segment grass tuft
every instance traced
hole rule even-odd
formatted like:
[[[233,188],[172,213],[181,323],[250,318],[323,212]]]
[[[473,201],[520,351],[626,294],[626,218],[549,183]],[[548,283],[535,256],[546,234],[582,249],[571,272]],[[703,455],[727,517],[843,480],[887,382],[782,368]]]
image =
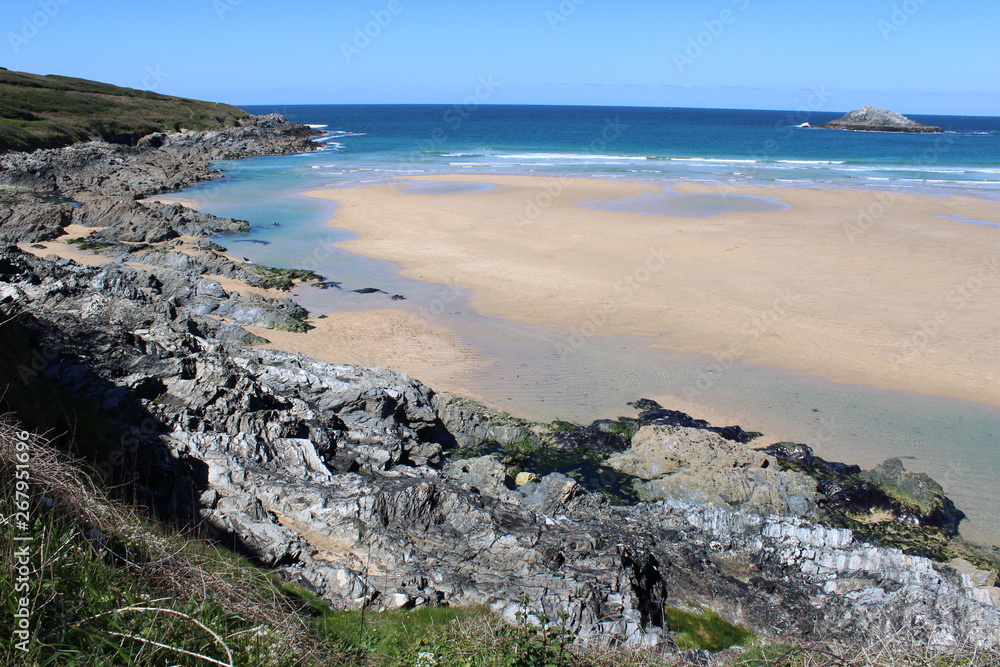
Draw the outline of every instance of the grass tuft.
[[[696,649],[717,652],[735,646],[741,646],[754,639],[754,635],[740,626],[733,626],[713,610],[705,608],[692,608],[686,609],[669,607],[664,610],[668,628],[673,634],[673,641],[680,650]]]

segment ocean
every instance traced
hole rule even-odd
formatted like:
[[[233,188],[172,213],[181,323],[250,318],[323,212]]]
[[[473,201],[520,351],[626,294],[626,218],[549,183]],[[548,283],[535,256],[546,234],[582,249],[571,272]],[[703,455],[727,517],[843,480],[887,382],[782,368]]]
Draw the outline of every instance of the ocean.
[[[815,126],[841,116],[837,113],[740,110],[580,107],[484,106],[475,109],[459,106],[410,105],[247,107],[248,112],[259,113],[275,110],[296,121],[323,126],[331,135],[323,140],[338,154],[335,159],[317,161],[325,177],[354,182],[375,181],[410,174],[462,171],[489,173],[564,173],[636,180],[702,181],[763,184],[786,183],[818,183],[851,187],[882,184],[896,188],[958,188],[994,198],[1000,185],[1000,117],[913,116],[914,120],[945,129],[943,134],[856,133],[800,127],[804,122]]]
[[[331,203],[301,196],[304,191],[396,182],[407,176],[434,174],[522,174],[596,177],[649,183],[664,187],[686,183],[711,184],[721,194],[688,199],[670,214],[704,218],[739,206],[747,210],[780,210],[781,201],[733,199],[726,186],[742,185],[874,189],[945,197],[954,195],[996,200],[1000,194],[1000,117],[910,116],[915,120],[945,129],[943,134],[858,133],[810,128],[843,114],[823,112],[584,107],[393,105],[335,105],[327,106],[245,106],[254,114],[276,112],[321,130],[322,151],[220,163],[226,177],[182,192],[179,198],[202,211],[251,221],[250,233],[217,237],[232,253],[265,264],[312,269],[343,284],[343,291],[297,288],[295,297],[314,314],[374,308],[399,308],[416,314],[441,298],[442,286],[405,279],[393,263],[358,257],[333,245],[353,236],[326,225],[336,210]],[[789,439],[813,444],[821,456],[871,466],[892,455],[904,458],[909,469],[929,472],[989,539],[1000,544],[1000,482],[1000,410],[966,402],[829,382],[820,378],[737,362],[711,392],[718,410],[747,428],[767,431],[774,427]],[[490,402],[528,418],[585,421],[627,411],[625,403],[643,396],[682,395],[681,389],[711,371],[713,359],[676,353],[651,361],[642,341],[611,336],[560,356],[545,325],[522,327],[473,310],[464,291],[449,287],[448,312],[439,319],[490,362],[463,381]],[[408,298],[394,303],[349,291],[371,286]],[[1000,220],[955,219],[949,222],[1000,228]],[[442,195],[476,186],[465,184],[437,190]]]

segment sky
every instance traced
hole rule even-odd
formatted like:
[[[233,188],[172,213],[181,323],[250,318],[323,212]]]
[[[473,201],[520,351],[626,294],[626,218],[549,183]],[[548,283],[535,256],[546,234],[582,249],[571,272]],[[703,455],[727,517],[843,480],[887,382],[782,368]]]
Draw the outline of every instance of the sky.
[[[3,0],[0,6],[0,67],[40,74],[63,74],[185,97],[245,105],[396,103],[562,104],[846,111],[868,104],[910,114],[1000,115],[1000,41],[996,37],[1000,6],[996,0],[844,0],[833,2],[798,0],[498,0],[476,3],[469,0],[169,0]]]

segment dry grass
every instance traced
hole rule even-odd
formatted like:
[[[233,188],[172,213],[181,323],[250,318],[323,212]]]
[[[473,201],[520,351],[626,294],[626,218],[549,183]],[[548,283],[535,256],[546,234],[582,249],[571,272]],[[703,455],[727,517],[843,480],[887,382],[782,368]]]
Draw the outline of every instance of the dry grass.
[[[304,655],[316,650],[316,643],[310,635],[305,621],[280,594],[264,572],[197,540],[159,530],[135,508],[113,499],[95,485],[85,473],[82,464],[68,459],[41,437],[23,432],[8,418],[0,418],[0,463],[12,470],[17,462],[26,458],[33,495],[50,499],[55,513],[74,522],[80,531],[95,529],[115,538],[115,543],[127,545],[124,549],[105,546],[129,576],[141,581],[166,599],[211,601],[248,622],[274,631],[288,648]],[[115,609],[116,615],[129,610]],[[52,559],[59,554],[43,554]]]
[[[605,667],[713,665],[737,667],[1000,667],[1000,647],[989,650],[926,647],[926,638],[904,634],[855,642],[783,643],[778,639],[758,640],[746,649],[732,649],[713,655],[696,652],[679,652],[671,646],[658,651],[602,646],[563,646],[568,637],[512,628],[487,611],[476,613],[418,610],[410,616],[368,618],[368,629],[362,628],[347,614],[309,618],[290,606],[262,571],[193,540],[159,531],[139,511],[113,499],[96,487],[77,462],[68,459],[40,437],[22,434],[11,420],[0,419],[0,467],[11,470],[18,461],[19,443],[28,462],[33,495],[51,499],[54,513],[73,523],[77,535],[94,528],[128,546],[114,555],[120,575],[142,581],[161,598],[106,605],[75,618],[74,626],[89,626],[113,616],[122,624],[101,630],[104,636],[140,656],[152,650],[171,655],[171,664],[258,664],[359,665],[410,664],[421,654],[434,654],[437,666],[505,667],[542,664]],[[132,631],[127,619],[146,616],[156,624],[173,623],[182,634],[203,634],[202,644],[164,644],[158,635]],[[193,610],[169,605],[174,601],[209,600],[247,623],[225,631]],[[270,655],[283,652],[273,662],[249,661],[237,654],[247,633],[263,637]],[[39,576],[67,550],[80,549],[79,540],[70,539],[43,553]],[[379,640],[378,648],[361,644],[374,638]],[[39,600],[39,604],[57,604],[56,600]]]

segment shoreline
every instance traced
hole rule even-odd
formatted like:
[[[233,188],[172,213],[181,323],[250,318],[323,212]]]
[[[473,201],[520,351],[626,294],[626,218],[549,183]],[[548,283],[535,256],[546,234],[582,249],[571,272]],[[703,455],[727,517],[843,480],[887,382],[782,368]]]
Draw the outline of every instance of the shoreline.
[[[870,626],[869,609],[849,592],[820,589],[809,575],[813,562],[850,563],[857,555],[875,559],[874,567],[830,569],[830,576],[877,587],[898,570],[901,585],[915,579],[930,562],[855,541],[852,530],[815,526],[820,502],[835,499],[812,480],[747,450],[742,429],[717,428],[646,401],[642,423],[621,422],[616,432],[592,426],[530,424],[453,396],[441,395],[399,373],[334,364],[291,353],[259,348],[252,324],[277,347],[323,343],[332,355],[371,364],[370,354],[398,354],[398,365],[419,356],[416,374],[451,364],[462,378],[482,372],[481,361],[503,347],[478,348],[450,329],[446,305],[439,320],[419,321],[404,312],[381,310],[317,317],[312,337],[280,332],[306,330],[305,309],[264,289],[275,285],[296,295],[298,280],[319,281],[318,274],[235,262],[215,250],[188,247],[190,239],[236,222],[119,202],[118,223],[94,235],[116,261],[98,268],[48,262],[13,249],[6,251],[12,295],[26,295],[32,316],[15,325],[36,345],[55,344],[80,392],[122,419],[146,414],[155,426],[133,430],[137,451],[159,453],[163,465],[140,479],[171,515],[189,507],[193,518],[225,528],[268,564],[316,585],[316,592],[329,600],[388,606],[396,601],[501,604],[543,613],[542,588],[570,601],[605,594],[594,602],[611,615],[583,617],[584,606],[569,611],[582,624],[623,620],[623,631],[644,639],[632,599],[640,593],[655,603],[700,601],[738,607],[741,620],[769,629],[812,614],[818,594],[833,611],[823,621],[849,632]],[[571,468],[623,450],[637,457],[642,441],[671,448],[679,426],[699,470],[707,436],[724,456],[715,459],[720,477],[702,480],[719,492],[715,508],[693,487],[660,505],[609,504],[605,495],[574,503],[574,497],[604,489],[630,497],[626,478],[587,475]],[[900,616],[930,618],[933,623],[996,619],[991,590],[950,574],[945,588],[935,579],[930,615],[913,612],[913,600],[899,598]],[[949,549],[961,515],[942,497],[943,516],[916,530],[915,540],[945,530]],[[733,573],[751,571],[780,585],[781,604],[734,579]],[[905,524],[911,507],[904,498],[889,502],[894,514],[878,514],[879,521]],[[387,547],[363,562],[353,560],[368,536]],[[537,487],[514,488],[512,466],[541,478]],[[572,400],[580,385],[549,375],[564,399]],[[594,549],[568,550],[566,563],[548,557],[571,543],[598,544]],[[728,494],[715,481],[737,489],[757,486],[752,497]],[[884,616],[896,599],[884,596],[872,615]],[[112,218],[92,204],[84,220]],[[457,447],[486,455],[472,459],[453,456]],[[563,284],[530,283],[556,291],[550,297],[557,302]],[[549,453],[568,452],[566,462],[547,461]],[[883,501],[872,495],[862,520]],[[711,545],[716,540],[730,540],[724,555]],[[512,566],[525,576],[496,578]],[[562,250],[541,268],[558,268]],[[470,519],[482,539],[468,540]],[[956,606],[939,613],[944,596]],[[747,456],[757,457],[757,464],[736,465]],[[567,242],[557,234],[540,245]],[[666,529],[678,539],[654,539]],[[663,634],[652,628],[649,646]],[[108,435],[112,447],[120,428]],[[934,556],[947,563],[949,551]]]
[[[725,187],[721,193],[778,198],[791,206],[775,213],[729,213],[711,218],[684,218],[584,209],[573,202],[600,198],[621,199],[657,190],[646,183],[471,174],[413,177],[406,182],[488,182],[498,186],[475,194],[421,195],[397,191],[405,184],[307,192],[307,196],[336,200],[339,207],[330,225],[359,234],[358,238],[337,245],[375,259],[390,260],[402,266],[401,276],[470,289],[476,310],[523,324],[549,326],[561,330],[560,343],[571,349],[586,345],[588,340],[619,334],[644,339],[649,347],[709,356],[723,369],[736,360],[861,385],[933,396],[943,396],[1000,408],[1000,377],[982,373],[992,367],[991,341],[1000,335],[990,314],[1000,307],[1000,239],[990,229],[933,219],[933,202],[927,196],[894,195],[886,212],[869,226],[862,216],[870,210],[886,210],[886,194],[829,189]],[[1000,205],[980,200],[947,198],[950,211],[973,217],[1000,211]],[[719,193],[719,189],[680,184],[672,189],[679,193]],[[611,225],[631,238],[608,239]]]

